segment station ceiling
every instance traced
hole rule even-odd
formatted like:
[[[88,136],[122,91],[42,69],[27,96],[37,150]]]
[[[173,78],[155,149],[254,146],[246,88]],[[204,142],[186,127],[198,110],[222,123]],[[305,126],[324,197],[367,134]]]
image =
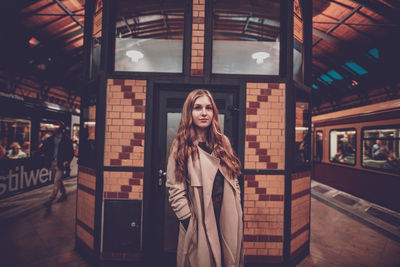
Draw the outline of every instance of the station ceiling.
[[[400,59],[400,0],[313,0],[312,63],[312,98],[315,113],[319,113],[319,107],[327,103],[331,106],[331,110],[341,109],[343,99],[350,95],[355,95],[367,103],[371,92],[382,87],[388,99],[398,96],[400,76],[398,64]],[[2,4],[1,26],[2,41],[0,54],[1,58],[0,67],[2,71],[15,76],[33,76],[40,80],[53,84],[61,85],[72,94],[79,94],[83,81],[83,38],[84,16],[84,0],[17,0]],[[251,12],[241,25],[234,24],[245,29],[249,28],[249,21],[255,29],[260,26],[256,21],[251,21]],[[170,22],[167,12],[160,27],[167,27],[176,23],[176,17],[172,16]],[[270,34],[277,34],[271,25]],[[249,32],[243,31],[248,39]]]

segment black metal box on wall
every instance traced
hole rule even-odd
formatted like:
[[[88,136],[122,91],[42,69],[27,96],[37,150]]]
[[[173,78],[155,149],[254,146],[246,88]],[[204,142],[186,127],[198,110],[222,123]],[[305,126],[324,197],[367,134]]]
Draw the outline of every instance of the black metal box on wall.
[[[103,252],[127,253],[140,251],[141,229],[141,208],[142,204],[140,200],[105,200],[104,205],[104,217],[103,240]]]

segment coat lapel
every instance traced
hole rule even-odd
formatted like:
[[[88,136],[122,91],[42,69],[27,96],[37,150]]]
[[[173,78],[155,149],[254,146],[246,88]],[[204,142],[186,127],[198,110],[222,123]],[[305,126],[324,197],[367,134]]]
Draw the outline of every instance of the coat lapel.
[[[220,258],[221,260],[221,252],[220,248],[218,231],[216,222],[214,214],[214,210],[211,197],[212,195],[212,190],[216,173],[217,173],[220,160],[204,151],[198,146],[199,155],[199,159],[200,165],[203,181],[203,188],[204,210],[204,222],[208,239],[217,267],[221,266]]]

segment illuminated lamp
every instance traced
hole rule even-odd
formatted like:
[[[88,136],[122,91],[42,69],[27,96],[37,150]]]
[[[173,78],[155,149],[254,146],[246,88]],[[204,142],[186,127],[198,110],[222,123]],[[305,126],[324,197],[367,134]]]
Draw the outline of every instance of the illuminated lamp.
[[[271,56],[270,55],[268,52],[256,52],[251,55],[251,57],[254,59],[256,59],[256,63],[258,64],[262,64],[264,60],[265,59]]]
[[[144,57],[143,53],[139,51],[135,50],[128,50],[126,53],[126,55],[130,58],[132,62],[137,62]]]
[[[40,43],[40,41],[34,37],[31,37],[28,42],[30,47],[32,47],[32,48],[36,46]]]

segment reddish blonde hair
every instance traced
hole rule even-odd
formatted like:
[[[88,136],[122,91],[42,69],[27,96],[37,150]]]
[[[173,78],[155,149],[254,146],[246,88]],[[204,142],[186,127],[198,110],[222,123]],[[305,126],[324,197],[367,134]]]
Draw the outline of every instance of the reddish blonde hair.
[[[187,164],[189,156],[191,156],[194,162],[197,158],[198,149],[194,143],[197,139],[195,128],[196,127],[193,121],[192,113],[195,101],[200,97],[207,96],[212,104],[213,114],[212,122],[211,123],[207,130],[207,145],[214,150],[214,155],[220,159],[221,165],[225,167],[231,177],[238,177],[241,173],[240,166],[240,162],[238,158],[234,153],[228,138],[222,133],[218,119],[218,110],[211,94],[208,90],[202,89],[195,89],[187,97],[183,106],[181,118],[177,134],[172,144],[170,153],[174,153],[174,157],[176,162],[175,171],[176,180],[179,182],[183,182],[188,177],[187,168]]]

